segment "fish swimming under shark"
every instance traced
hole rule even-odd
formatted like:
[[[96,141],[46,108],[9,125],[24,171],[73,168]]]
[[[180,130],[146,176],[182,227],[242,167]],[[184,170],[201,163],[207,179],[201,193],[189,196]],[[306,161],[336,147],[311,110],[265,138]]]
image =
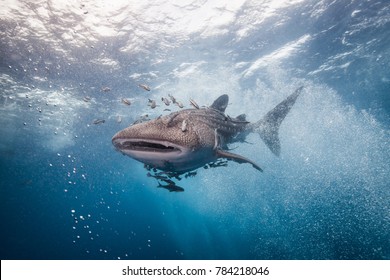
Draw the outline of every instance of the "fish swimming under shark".
[[[141,123],[134,124],[120,131],[113,136],[112,142],[117,150],[143,163],[151,169],[159,170],[172,177],[192,171],[204,166],[212,166],[221,159],[231,160],[240,163],[249,163],[257,170],[262,171],[261,167],[253,161],[241,155],[236,154],[229,151],[228,144],[245,141],[246,136],[250,133],[258,133],[267,146],[275,155],[279,156],[281,148],[278,133],[280,125],[296,101],[304,87],[300,87],[257,122],[251,123],[246,120],[245,113],[234,118],[225,114],[229,99],[228,95],[224,94],[217,98],[211,106],[192,109],[185,109]]]

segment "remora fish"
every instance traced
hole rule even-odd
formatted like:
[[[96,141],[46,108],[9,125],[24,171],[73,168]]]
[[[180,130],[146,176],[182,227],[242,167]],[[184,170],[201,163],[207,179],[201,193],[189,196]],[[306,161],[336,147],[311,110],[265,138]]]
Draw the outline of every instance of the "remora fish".
[[[131,105],[131,101],[125,98],[122,98],[121,101],[123,104],[130,106]]]
[[[258,170],[263,171],[256,163],[240,155],[229,152],[227,145],[234,142],[243,141],[248,134],[254,132],[258,133],[270,150],[276,155],[280,155],[280,143],[278,135],[279,127],[300,94],[304,87],[300,87],[268,113],[260,120],[254,123],[249,123],[243,114],[235,118],[231,118],[224,113],[229,101],[228,95],[224,94],[217,98],[210,107],[195,109],[186,109],[142,123],[132,125],[114,135],[111,141],[117,150],[137,160],[157,169],[178,174],[182,174],[222,159],[232,160],[239,163],[249,163]],[[182,129],[184,120],[186,124],[186,130]]]
[[[184,188],[183,188],[179,186],[178,186],[172,182],[173,183],[169,183],[165,185],[164,185],[159,182],[157,183],[160,184],[156,187],[160,188],[164,188],[168,190],[170,192],[184,192]]]
[[[141,88],[142,88],[147,91],[150,91],[151,90],[150,87],[144,84],[141,84],[137,85]]]
[[[93,124],[97,125],[100,124],[105,123],[105,120],[103,119],[95,119],[94,121],[93,119]]]

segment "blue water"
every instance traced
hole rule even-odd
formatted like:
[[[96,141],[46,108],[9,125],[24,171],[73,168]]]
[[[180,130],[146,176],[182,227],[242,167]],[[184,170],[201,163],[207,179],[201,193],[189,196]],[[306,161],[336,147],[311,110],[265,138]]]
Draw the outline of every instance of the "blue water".
[[[88,1],[75,5],[60,1],[36,3],[5,1],[6,7],[0,13],[0,197],[2,229],[0,235],[0,259],[390,259],[390,146],[389,142],[390,84],[389,59],[390,55],[390,8],[387,1],[308,1],[237,1],[233,4],[188,1],[171,4],[164,1],[147,1],[143,4],[134,4]],[[255,122],[302,84],[306,87],[280,128],[281,156],[275,157],[256,134],[250,134],[246,143],[233,143],[234,152],[250,158],[265,170],[262,174],[249,165],[230,162],[227,167],[200,169],[195,177],[179,181],[185,192],[173,193],[158,187],[156,180],[147,176],[142,164],[115,151],[111,143],[111,136],[147,113],[151,118],[179,109],[171,104],[168,108],[159,100],[172,94],[189,108],[189,97],[201,105],[209,105],[221,94],[228,94],[231,101],[225,113],[234,116],[245,112],[249,121]],[[147,106],[148,98],[157,100],[159,106],[155,110]],[[149,85],[152,90],[148,92],[137,86],[141,83]],[[120,98],[128,98],[133,104],[127,107]],[[105,123],[94,125],[94,119],[104,119]]]

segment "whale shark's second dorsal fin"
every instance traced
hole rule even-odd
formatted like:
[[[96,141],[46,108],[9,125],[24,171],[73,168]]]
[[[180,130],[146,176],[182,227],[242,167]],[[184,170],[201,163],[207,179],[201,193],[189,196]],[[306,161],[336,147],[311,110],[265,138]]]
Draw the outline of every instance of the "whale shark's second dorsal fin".
[[[229,98],[227,94],[224,94],[217,98],[210,107],[221,112],[225,112],[225,110],[228,104]]]
[[[246,121],[246,114],[242,114],[238,115],[235,119],[239,121],[244,121],[242,122]]]

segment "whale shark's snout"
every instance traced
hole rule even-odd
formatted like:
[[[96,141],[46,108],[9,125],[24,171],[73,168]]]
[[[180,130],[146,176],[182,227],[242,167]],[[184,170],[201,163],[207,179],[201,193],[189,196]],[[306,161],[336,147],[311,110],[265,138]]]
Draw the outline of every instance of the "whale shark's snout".
[[[172,170],[184,172],[193,168],[192,164],[187,164],[198,160],[197,159],[192,152],[192,149],[179,143],[175,143],[164,138],[158,133],[155,135],[143,135],[143,133],[138,133],[140,130],[134,130],[132,126],[119,132],[112,137],[112,142],[116,149],[120,151],[120,152],[148,165],[165,170]],[[142,128],[143,124],[137,125]]]

